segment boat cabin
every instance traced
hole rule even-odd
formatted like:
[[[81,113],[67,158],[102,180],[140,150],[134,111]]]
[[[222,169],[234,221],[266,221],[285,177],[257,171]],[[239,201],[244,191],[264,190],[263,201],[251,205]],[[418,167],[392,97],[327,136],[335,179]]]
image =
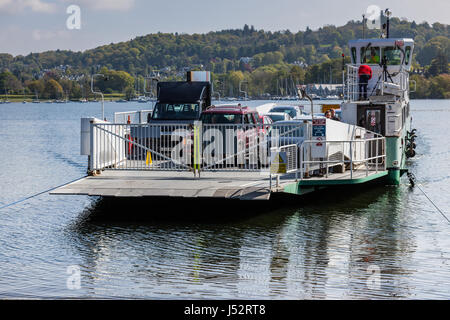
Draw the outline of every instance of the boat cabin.
[[[407,38],[380,38],[378,39],[361,39],[349,41],[349,47],[351,59],[351,64],[347,69],[350,82],[348,84],[347,93],[352,100],[360,100],[358,81],[358,69],[360,65],[368,65],[372,70],[373,74],[368,84],[368,96],[381,96],[388,94],[400,96],[404,96],[405,92],[409,90],[409,77],[408,73],[411,69],[412,59],[414,47],[414,40]]]
[[[345,101],[342,105],[343,121],[360,126],[384,136],[400,136],[402,129],[409,120],[410,115],[409,104],[409,73],[411,69],[414,41],[407,38],[381,38],[377,39],[361,39],[348,41],[351,55],[351,64],[347,65],[347,81],[345,85]],[[373,74],[367,85],[367,98],[361,97],[358,72],[359,66],[364,64],[371,67]]]
[[[361,39],[349,41],[349,47],[351,55],[351,60],[352,64],[357,65],[365,64],[376,68],[381,66],[383,57],[386,57],[387,67],[393,69],[402,66],[404,70],[411,71],[412,54],[414,49],[414,42],[412,39],[404,38],[381,38],[379,39]]]

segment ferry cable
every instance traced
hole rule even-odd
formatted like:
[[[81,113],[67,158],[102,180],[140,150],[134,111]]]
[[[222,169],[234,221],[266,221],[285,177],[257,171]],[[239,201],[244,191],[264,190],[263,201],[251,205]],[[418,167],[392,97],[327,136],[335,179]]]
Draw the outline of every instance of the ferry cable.
[[[416,181],[416,178],[414,174],[410,172],[408,172],[407,175],[409,179],[412,186],[413,187],[417,185],[418,188],[425,196],[430,202],[437,210],[447,221],[450,225],[450,220],[442,211],[429,197]]]
[[[0,210],[10,207],[17,204],[33,198],[43,194],[46,193],[50,192],[56,189],[64,186],[78,181],[87,177],[88,176],[83,176],[85,177],[78,178],[74,180],[63,184],[52,188],[35,194],[19,200],[5,205],[0,207]]]

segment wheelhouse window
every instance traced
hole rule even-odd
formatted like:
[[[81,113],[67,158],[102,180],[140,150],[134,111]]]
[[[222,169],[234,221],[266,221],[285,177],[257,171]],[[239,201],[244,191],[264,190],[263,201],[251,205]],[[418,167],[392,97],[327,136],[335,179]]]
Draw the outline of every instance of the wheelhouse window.
[[[409,46],[407,46],[405,50],[405,65],[408,65],[410,60],[411,52],[411,47]]]
[[[361,63],[374,64],[379,64],[380,62],[380,48],[378,47],[362,47],[361,50]]]
[[[357,58],[356,48],[354,47],[351,48],[351,53],[352,63],[355,64],[356,64],[356,59],[357,61],[356,56]]]
[[[191,104],[193,103],[185,104],[176,104],[162,103],[158,103],[155,107],[153,112],[152,119],[157,120],[197,120],[199,113],[199,104]]]
[[[383,49],[383,57],[386,57],[386,64],[389,65],[398,65],[402,64],[402,56],[403,54],[401,50],[397,48],[393,47],[386,47],[384,48]]]

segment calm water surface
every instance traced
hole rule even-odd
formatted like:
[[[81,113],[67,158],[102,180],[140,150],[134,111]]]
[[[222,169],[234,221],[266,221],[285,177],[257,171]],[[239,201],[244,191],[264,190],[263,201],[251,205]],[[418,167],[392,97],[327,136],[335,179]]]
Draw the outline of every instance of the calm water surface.
[[[141,203],[109,203],[99,199],[80,196],[52,196],[45,194],[0,211],[0,298],[135,298],[158,299],[408,299],[450,299],[450,226],[417,188],[410,188],[405,177],[400,187],[375,186],[367,189],[325,193],[313,198],[301,198],[295,203],[282,205],[221,208],[229,214],[216,219],[217,205],[196,202],[178,203]],[[0,152],[0,206],[83,176],[86,171],[87,158],[79,155],[80,116],[99,116],[100,104],[44,104],[0,104],[0,140],[3,145]],[[417,100],[412,102],[413,123],[418,130],[417,149],[418,155],[409,165],[435,203],[450,216],[450,147],[446,137],[449,133],[450,101]],[[142,104],[106,103],[107,118],[111,119],[113,112],[147,108]],[[70,290],[67,285],[69,266],[79,266],[81,273],[80,289]],[[188,217],[200,210],[205,214],[190,221]],[[183,215],[169,218],[163,215],[181,211]]]

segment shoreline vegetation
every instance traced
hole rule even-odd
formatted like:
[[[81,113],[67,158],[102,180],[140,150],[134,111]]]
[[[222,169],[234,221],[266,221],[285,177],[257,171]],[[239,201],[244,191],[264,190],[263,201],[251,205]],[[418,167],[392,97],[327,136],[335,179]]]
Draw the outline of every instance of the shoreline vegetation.
[[[296,33],[286,30],[274,32],[261,30],[245,25],[243,29],[226,30],[201,34],[177,34],[159,33],[138,37],[129,41],[106,45],[82,52],[58,50],[15,56],[0,53],[0,101],[18,95],[33,100],[60,100],[101,99],[91,94],[91,74],[104,74],[95,78],[94,87],[105,95],[105,99],[123,99],[128,100],[141,95],[156,97],[154,78],[164,81],[185,80],[186,70],[211,70],[215,98],[232,97],[270,100],[276,97],[296,97],[295,84],[342,84],[342,53],[346,64],[350,62],[347,44],[348,40],[362,37],[362,21],[350,21],[342,27],[327,25],[317,30],[307,29]],[[430,99],[450,99],[450,93],[450,25],[435,23],[430,26],[427,22],[417,23],[394,17],[391,21],[391,37],[396,38],[414,38],[415,44],[411,77],[418,86],[411,85],[411,98]],[[317,88],[310,92],[323,96],[341,94],[333,88],[318,92]],[[366,38],[379,38],[379,30],[366,30]]]
[[[0,96],[0,103],[5,101],[5,100],[11,103],[24,103],[22,102],[31,103],[36,100],[32,96],[26,95],[25,96],[19,95],[10,95],[12,96],[7,96],[7,98]],[[41,103],[53,103],[58,101],[69,102],[91,102],[101,102],[101,98],[90,98],[85,101],[81,101],[81,99],[57,100],[59,99],[44,99],[38,101]],[[104,100],[106,102],[110,102],[125,101],[125,95],[118,94],[115,94],[108,96],[105,95]],[[262,97],[256,97],[248,100],[257,101],[285,101],[285,99],[269,99]],[[450,100],[450,98],[411,98],[411,100]],[[325,99],[321,100],[315,100],[315,104],[319,104],[326,103],[326,101],[340,101],[343,99]],[[299,101],[298,99],[289,99],[289,101],[294,102]],[[229,97],[224,97],[223,102],[231,98]],[[136,100],[130,100],[129,102],[136,102]],[[152,103],[150,100],[145,103]],[[235,101],[241,101],[240,99]]]
[[[12,102],[31,102],[36,101],[35,96],[28,94],[23,95],[17,94],[12,95],[0,95],[0,102],[7,100],[7,101]],[[116,94],[104,94],[104,101],[106,102],[110,101],[125,100],[125,95],[118,93]],[[59,101],[80,102],[84,99],[82,98],[59,99],[43,98],[38,100],[41,102],[50,102]],[[93,97],[93,96],[86,100],[91,102],[98,101],[102,101],[100,96]]]

